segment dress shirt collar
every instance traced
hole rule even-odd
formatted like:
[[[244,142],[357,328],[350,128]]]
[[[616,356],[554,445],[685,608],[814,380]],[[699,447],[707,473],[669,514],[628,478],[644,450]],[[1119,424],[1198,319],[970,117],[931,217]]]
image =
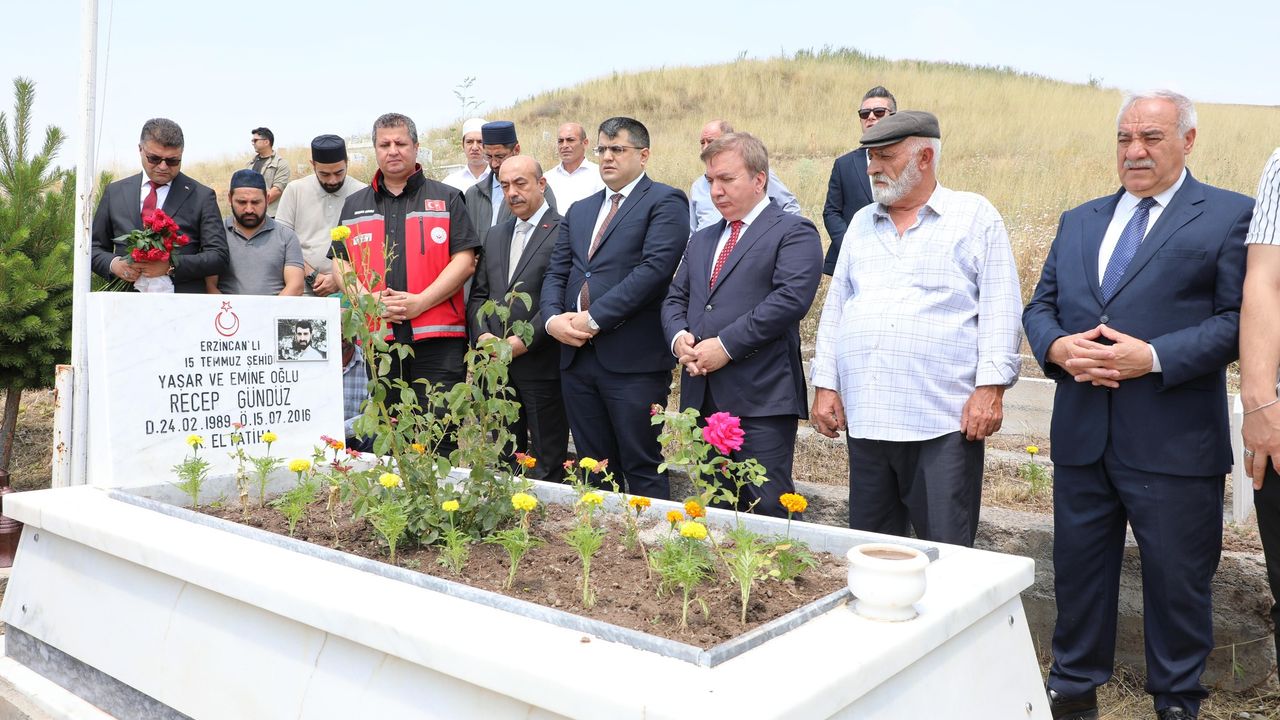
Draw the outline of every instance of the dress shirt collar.
[[[1177,181],[1164,191],[1152,197],[1162,209],[1166,208],[1183,184],[1187,176],[1187,171],[1184,167]],[[1139,203],[1141,199],[1126,190],[1121,196],[1116,207],[1115,216],[1126,216],[1132,213]]]
[[[927,209],[940,216],[945,215],[953,197],[954,192],[937,183],[931,195],[922,207],[921,211]],[[882,218],[892,221],[887,207],[880,203],[875,203],[873,213],[876,218]]]
[[[516,221],[517,226],[522,222],[527,222],[531,226],[530,235],[532,234],[532,229],[537,227],[548,209],[548,204],[544,198],[543,202],[537,211],[530,217],[528,221],[521,221],[517,216]]]
[[[595,165],[588,160],[584,159],[575,171],[570,172],[565,169],[563,162],[557,165],[552,171],[564,176],[571,177],[586,172],[590,172],[596,168]]]

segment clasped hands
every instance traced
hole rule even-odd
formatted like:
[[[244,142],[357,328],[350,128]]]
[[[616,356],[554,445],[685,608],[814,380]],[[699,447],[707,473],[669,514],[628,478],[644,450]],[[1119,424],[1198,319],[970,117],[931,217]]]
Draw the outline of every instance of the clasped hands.
[[[1058,365],[1068,372],[1078,382],[1089,382],[1096,386],[1118,389],[1120,381],[1135,378],[1151,372],[1153,365],[1151,349],[1147,342],[1101,324],[1083,332],[1059,338],[1052,343],[1047,354],[1048,361]],[[1113,344],[1101,343],[1099,339],[1110,340]]]
[[[427,309],[425,294],[413,293],[390,289],[385,289],[376,294],[385,306],[382,316],[385,320],[394,323],[402,323],[423,313]]]
[[[720,369],[726,365],[730,359],[718,337],[707,338],[695,344],[693,335],[686,330],[676,337],[673,348],[679,362],[690,376],[706,375]]]
[[[547,333],[562,343],[575,347],[582,347],[600,331],[592,330],[588,324],[588,311],[582,311],[561,313],[551,318],[547,325]]]

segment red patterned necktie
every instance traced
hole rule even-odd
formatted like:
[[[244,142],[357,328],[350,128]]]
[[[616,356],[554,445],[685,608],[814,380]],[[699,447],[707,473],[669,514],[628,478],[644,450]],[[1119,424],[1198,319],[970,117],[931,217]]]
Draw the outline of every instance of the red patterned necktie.
[[[152,181],[147,181],[150,186],[149,192],[143,201],[142,206],[142,215],[145,216],[150,213],[154,213],[157,208],[157,185]]]
[[[611,197],[612,205],[591,244],[588,251],[588,261],[594,256],[612,220],[618,211],[623,195],[615,192]],[[579,296],[579,305],[581,310],[585,311],[589,309],[590,300],[588,287],[588,283],[584,281]]]
[[[731,231],[728,239],[716,260],[710,279],[710,287],[714,288],[719,275],[722,269],[735,246],[739,238],[741,229],[744,224],[741,220],[730,222]]]

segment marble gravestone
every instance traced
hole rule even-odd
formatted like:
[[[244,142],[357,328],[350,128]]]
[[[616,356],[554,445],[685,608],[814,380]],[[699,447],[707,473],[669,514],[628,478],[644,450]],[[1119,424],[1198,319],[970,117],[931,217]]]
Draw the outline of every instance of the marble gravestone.
[[[322,435],[343,438],[340,305],[336,298],[122,293],[91,293],[88,300],[89,456],[87,484],[116,487],[151,485],[174,478],[171,468],[190,454],[187,438],[194,433],[205,441],[199,454],[211,463],[210,476],[233,473],[231,433],[239,422],[247,454],[265,455],[264,432],[273,431],[279,439],[271,447],[272,454],[284,458],[309,457]]]

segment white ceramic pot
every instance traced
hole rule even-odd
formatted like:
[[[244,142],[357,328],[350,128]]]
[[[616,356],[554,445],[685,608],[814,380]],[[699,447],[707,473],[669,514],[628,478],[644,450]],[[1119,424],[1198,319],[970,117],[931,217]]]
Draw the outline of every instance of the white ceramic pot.
[[[848,585],[854,596],[853,611],[870,619],[893,622],[909,620],[917,616],[917,612],[913,605],[924,595],[926,587],[925,572],[930,560],[923,552],[907,546],[888,543],[864,543],[848,549]]]

